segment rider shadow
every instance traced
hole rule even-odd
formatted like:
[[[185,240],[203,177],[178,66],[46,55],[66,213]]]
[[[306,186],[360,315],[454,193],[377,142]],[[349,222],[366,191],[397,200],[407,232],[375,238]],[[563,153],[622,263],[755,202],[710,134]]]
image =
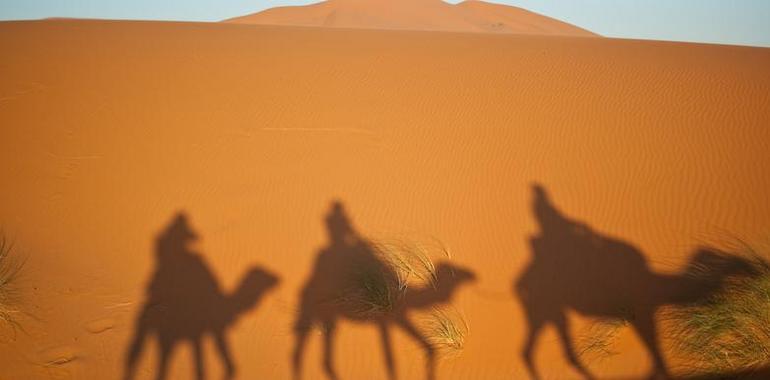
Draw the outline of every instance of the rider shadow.
[[[292,360],[294,378],[299,380],[306,344],[313,327],[320,327],[323,334],[323,363],[325,372],[329,379],[336,380],[338,376],[334,367],[334,353],[333,342],[339,320],[344,319],[355,322],[372,324],[378,327],[389,379],[396,379],[396,367],[391,345],[390,327],[398,327],[418,343],[426,354],[426,371],[428,379],[434,379],[436,349],[428,337],[410,319],[410,311],[424,310],[450,303],[457,289],[462,285],[475,280],[475,275],[469,270],[447,263],[440,263],[436,267],[433,285],[403,288],[396,271],[378,255],[373,245],[356,231],[341,202],[333,202],[325,219],[329,240],[329,244],[318,252],[312,273],[300,294],[300,310],[294,325],[295,343]]]
[[[532,210],[540,228],[539,234],[530,239],[531,260],[514,285],[514,293],[519,299],[524,309],[528,330],[522,354],[523,359],[531,376],[535,379],[539,378],[533,362],[535,343],[543,328],[549,324],[555,326],[567,360],[586,378],[594,378],[589,370],[582,364],[574,346],[567,312],[572,311],[585,316],[626,321],[638,335],[652,358],[654,367],[652,377],[669,379],[670,375],[659,345],[655,314],[662,305],[683,305],[703,300],[721,289],[724,280],[730,275],[750,273],[752,269],[746,260],[717,251],[703,248],[695,252],[685,270],[678,274],[662,274],[652,271],[641,251],[630,243],[600,234],[585,223],[566,217],[553,203],[543,187],[534,185]]]
[[[256,307],[262,297],[279,283],[278,277],[259,267],[253,267],[247,271],[234,291],[227,293],[222,290],[216,278],[201,255],[190,248],[190,244],[200,237],[190,226],[186,215],[180,211],[157,237],[155,243],[156,267],[147,289],[147,298],[137,318],[134,335],[126,357],[124,379],[132,379],[139,359],[149,336],[155,335],[159,344],[159,354],[156,378],[161,380],[166,378],[169,362],[175,349],[182,343],[186,342],[192,345],[197,379],[202,380],[205,376],[202,344],[204,335],[210,335],[213,339],[226,372],[225,378],[230,379],[235,375],[236,370],[226,332],[241,315]]]

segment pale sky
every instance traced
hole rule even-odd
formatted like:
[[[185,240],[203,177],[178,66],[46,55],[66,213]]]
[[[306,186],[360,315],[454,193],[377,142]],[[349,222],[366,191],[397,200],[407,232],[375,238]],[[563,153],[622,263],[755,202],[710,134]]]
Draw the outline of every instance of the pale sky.
[[[496,2],[520,7],[577,25],[608,37],[703,42],[770,47],[770,0],[493,0]],[[214,21],[255,12],[276,6],[309,4],[317,1],[299,0],[0,0],[0,20],[35,19],[51,17],[200,21]]]

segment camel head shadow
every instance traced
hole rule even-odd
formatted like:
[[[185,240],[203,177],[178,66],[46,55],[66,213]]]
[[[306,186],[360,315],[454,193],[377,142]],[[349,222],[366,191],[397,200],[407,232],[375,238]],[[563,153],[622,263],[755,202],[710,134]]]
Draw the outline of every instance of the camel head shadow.
[[[555,327],[564,350],[564,355],[571,365],[587,378],[594,378],[582,363],[575,349],[567,313],[571,311],[584,316],[613,320],[624,320],[634,329],[651,356],[654,365],[652,377],[669,378],[668,368],[660,349],[655,314],[660,307],[666,305],[682,305],[703,300],[721,289],[725,279],[733,274],[749,274],[751,267],[745,259],[707,248],[698,249],[683,272],[676,274],[657,273],[650,268],[642,251],[630,243],[598,233],[585,223],[568,218],[552,202],[546,190],[541,185],[533,185],[532,211],[540,231],[529,240],[531,260],[514,284],[514,294],[523,306],[528,327],[522,354],[523,359],[532,378],[540,378],[534,366],[534,346],[543,328],[549,324]]]
[[[278,277],[270,272],[260,267],[252,267],[243,277],[236,289],[228,298],[230,302],[231,311],[228,313],[232,316],[236,316],[251,310],[255,308],[265,293],[278,285],[280,281]]]
[[[169,362],[176,347],[185,342],[192,345],[197,379],[202,380],[205,376],[202,343],[204,336],[210,335],[213,339],[226,372],[225,378],[232,378],[236,371],[227,336],[227,330],[234,325],[238,318],[256,307],[265,294],[279,284],[279,277],[260,267],[251,267],[241,279],[238,286],[230,293],[222,290],[217,279],[202,256],[192,248],[192,244],[199,239],[199,235],[191,228],[188,216],[180,211],[157,237],[155,241],[156,267],[147,287],[146,301],[140,311],[136,322],[134,335],[126,357],[124,379],[132,379],[146,341],[149,336],[155,336],[159,344],[159,358],[156,379],[166,379]]]
[[[311,330],[314,326],[320,327],[323,334],[323,365],[328,379],[337,380],[338,376],[334,367],[334,354],[333,341],[339,320],[345,320],[375,325],[379,330],[389,379],[396,379],[395,362],[392,350],[390,333],[391,327],[398,327],[421,346],[426,356],[426,371],[428,379],[435,379],[435,348],[426,335],[417,328],[410,318],[411,311],[428,309],[448,304],[460,287],[473,282],[477,276],[471,271],[451,263],[443,262],[436,265],[432,284],[403,288],[395,269],[378,255],[373,244],[357,232],[341,202],[333,202],[324,220],[328,235],[328,244],[318,252],[313,270],[300,294],[300,309],[294,326],[295,340],[292,362],[295,380],[300,378],[305,347]]]

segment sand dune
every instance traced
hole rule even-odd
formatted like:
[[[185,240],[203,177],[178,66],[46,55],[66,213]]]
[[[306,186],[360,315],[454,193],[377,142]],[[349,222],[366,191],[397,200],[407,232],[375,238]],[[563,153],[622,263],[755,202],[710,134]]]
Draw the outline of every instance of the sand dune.
[[[450,31],[459,32],[482,32],[577,36],[596,36],[595,34],[570,24],[519,8],[473,0],[468,0],[455,5],[436,0],[329,0],[305,6],[292,6],[272,8],[258,13],[233,18],[223,21],[229,23],[298,26],[316,26],[344,28],[415,30]]]
[[[192,378],[197,363],[203,363],[209,378],[221,378],[231,360],[239,379],[289,379],[302,291],[321,253],[338,241],[328,219],[337,201],[345,207],[344,235],[354,232],[370,240],[439,241],[451,251],[451,262],[473,272],[477,280],[456,290],[447,301],[469,324],[463,351],[437,359],[437,380],[527,378],[522,349],[529,331],[524,316],[533,310],[512,287],[541,272],[527,269],[537,251],[560,253],[551,237],[573,233],[633,254],[623,264],[638,273],[676,279],[702,242],[731,233],[752,241],[766,237],[770,219],[770,49],[590,38],[185,23],[51,20],[0,23],[0,228],[29,259],[22,275],[24,331],[0,333],[0,379],[119,379],[130,367],[138,379],[155,379],[160,358],[166,357],[168,379]],[[388,374],[377,327],[343,320],[336,326],[334,364],[342,379],[386,379]],[[598,378],[643,378],[652,369],[651,350],[626,326],[611,347],[619,354],[583,362]],[[532,363],[544,378],[580,378],[564,354],[555,329],[539,330]],[[420,343],[401,328],[391,335],[396,370],[403,379],[424,379],[425,364]],[[312,330],[305,348],[304,379],[323,379],[321,331]],[[626,267],[570,257],[569,263],[597,279]],[[579,347],[592,319],[569,311],[573,339]],[[278,285],[263,294],[249,293],[250,283],[264,277]],[[673,374],[681,364],[662,337],[661,351]],[[207,330],[199,356],[183,339]],[[143,310],[174,316],[175,326],[158,325]],[[161,332],[176,350],[164,356],[154,336]],[[549,194],[547,207],[539,206],[533,183]],[[129,349],[136,346],[135,361],[127,367]],[[543,224],[541,210],[557,216]],[[627,285],[640,292],[641,281]],[[164,299],[200,301],[197,305]],[[131,342],[146,335],[143,346]]]

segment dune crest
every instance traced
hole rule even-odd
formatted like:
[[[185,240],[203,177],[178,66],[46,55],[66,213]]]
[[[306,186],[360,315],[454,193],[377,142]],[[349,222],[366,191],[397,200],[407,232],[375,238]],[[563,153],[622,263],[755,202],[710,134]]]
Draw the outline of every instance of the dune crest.
[[[559,35],[568,36],[598,36],[597,34],[567,23],[516,7],[473,0],[469,0],[456,4],[451,4],[438,0],[329,0],[323,2],[302,6],[289,6],[272,8],[256,13],[224,20],[227,23],[302,26],[334,27],[339,28],[417,30],[522,34]]]

